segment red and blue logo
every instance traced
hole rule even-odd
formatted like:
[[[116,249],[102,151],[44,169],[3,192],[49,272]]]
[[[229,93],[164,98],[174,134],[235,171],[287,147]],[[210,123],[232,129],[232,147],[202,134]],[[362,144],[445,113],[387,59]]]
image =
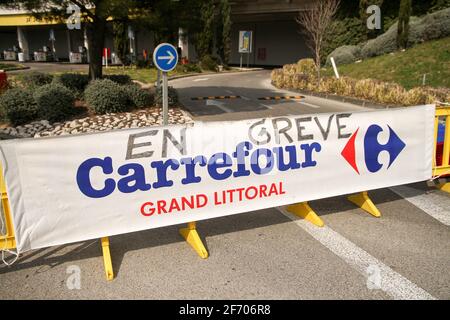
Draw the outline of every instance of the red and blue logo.
[[[364,161],[368,171],[374,173],[380,171],[383,166],[378,159],[379,154],[384,151],[388,152],[389,156],[389,163],[387,169],[389,169],[402,151],[407,146],[399,137],[389,125],[389,138],[387,144],[380,144],[378,137],[379,133],[384,130],[378,125],[371,125],[367,130],[364,137],[364,141],[363,145],[364,149]],[[357,173],[360,174],[360,170],[357,163],[356,154],[356,138],[359,131],[359,127],[349,139],[341,153],[344,158]]]

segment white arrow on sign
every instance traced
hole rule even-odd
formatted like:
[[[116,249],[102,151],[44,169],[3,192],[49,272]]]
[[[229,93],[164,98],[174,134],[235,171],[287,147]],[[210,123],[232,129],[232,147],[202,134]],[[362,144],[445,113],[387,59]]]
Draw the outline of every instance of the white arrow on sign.
[[[215,106],[219,108],[223,111],[229,113],[233,112],[232,110],[224,106],[224,103],[216,100],[212,100],[208,99],[207,101],[206,99],[206,106]]]
[[[169,56],[163,56],[157,57],[159,61],[160,60],[169,60],[168,63],[169,64],[171,64],[175,58],[175,57],[170,51],[166,51],[168,55]]]

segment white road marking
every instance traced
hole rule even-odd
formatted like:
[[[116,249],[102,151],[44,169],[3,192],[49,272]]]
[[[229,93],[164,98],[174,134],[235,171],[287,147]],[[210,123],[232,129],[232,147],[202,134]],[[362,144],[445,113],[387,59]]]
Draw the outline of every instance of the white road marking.
[[[298,101],[297,103],[304,105],[305,105],[312,108],[319,109],[320,107],[320,106],[312,104],[302,101]]]
[[[448,226],[450,226],[450,198],[444,194],[434,193],[420,193],[420,191],[408,186],[396,186],[390,188],[393,192],[400,196],[429,215],[435,219]]]
[[[200,78],[198,79],[194,79],[193,82],[195,82],[206,81],[210,79],[208,78]]]
[[[225,103],[221,102],[222,101],[212,100],[208,99],[207,101],[206,99],[206,106],[215,106],[222,110],[223,111],[227,113],[230,113],[234,111],[224,106]]]
[[[265,107],[271,110],[273,109],[273,107],[262,103],[260,103],[260,107],[261,106]]]
[[[231,95],[235,94],[232,92],[234,91],[229,90],[226,90],[224,91]]]
[[[243,96],[241,96],[242,99],[248,101],[252,100],[251,99],[247,97]]]
[[[305,231],[336,255],[342,259],[354,269],[368,278],[370,269],[377,268],[380,272],[381,281],[379,289],[383,291],[394,299],[423,300],[435,300],[436,298],[380,261],[362,249],[327,226],[321,227],[317,227],[306,221],[288,213],[284,207],[280,207],[276,209],[290,219],[297,225]]]

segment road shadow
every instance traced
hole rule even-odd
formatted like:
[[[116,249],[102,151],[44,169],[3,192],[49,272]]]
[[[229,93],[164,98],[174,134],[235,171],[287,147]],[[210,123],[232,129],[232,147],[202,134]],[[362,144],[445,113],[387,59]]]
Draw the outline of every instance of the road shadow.
[[[15,271],[38,267],[36,273],[45,272],[59,265],[92,258],[99,258],[99,264],[103,263],[100,240],[91,240],[78,243],[30,251],[22,254],[17,262],[11,266],[0,264],[0,275]],[[110,237],[110,247],[115,277],[119,274],[124,257],[127,252],[148,248],[152,248],[176,243],[185,242],[177,230],[185,225],[177,225],[136,232]],[[283,215],[278,214],[276,210],[265,209],[257,211],[200,221],[196,224],[198,231],[207,248],[208,243],[207,238],[209,237],[286,223],[291,221]],[[354,210],[356,214],[367,214],[346,199],[347,195],[311,201],[309,203],[319,216]],[[375,205],[401,200],[403,198],[387,188],[370,191],[369,194]],[[410,185],[418,195],[427,193],[433,190],[424,183],[417,183]],[[186,243],[186,252],[195,253]]]
[[[221,87],[217,86],[204,86],[200,87],[191,87],[177,88],[180,102],[184,108],[195,117],[213,116],[222,115],[229,113],[241,113],[243,119],[247,119],[253,117],[248,114],[254,112],[268,111],[270,113],[273,109],[287,104],[291,104],[294,100],[259,100],[261,99],[271,97],[289,96],[291,95],[278,92],[274,89],[240,88],[228,86]],[[223,99],[217,98],[223,96],[232,96],[234,95],[240,98],[227,98]],[[206,99],[209,97],[216,97],[216,99]],[[298,108],[302,108],[299,104]],[[309,109],[304,107],[303,109]]]

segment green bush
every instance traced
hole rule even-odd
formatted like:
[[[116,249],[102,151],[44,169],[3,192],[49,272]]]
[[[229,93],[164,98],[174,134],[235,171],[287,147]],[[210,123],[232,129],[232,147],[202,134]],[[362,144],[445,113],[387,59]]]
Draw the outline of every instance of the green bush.
[[[32,95],[30,91],[19,88],[14,88],[8,90],[0,96],[0,111],[2,118],[8,121],[14,126],[21,125],[34,120],[37,118],[37,110],[35,102]]]
[[[168,89],[168,100],[169,106],[176,106],[178,103],[178,96],[177,92],[173,87],[169,86]],[[162,106],[162,87],[161,87],[156,90],[155,100],[155,104],[158,106]]]
[[[366,34],[366,30],[365,26],[361,22],[360,17],[346,17],[348,18],[336,19],[333,20],[329,29],[325,36],[324,41],[322,52],[322,63],[326,63],[325,59],[336,49],[342,46],[352,45],[356,45],[364,41]]]
[[[53,79],[53,75],[45,73],[34,71],[30,72],[26,72],[18,76],[23,85],[27,87],[36,87],[45,85],[51,83]]]
[[[148,90],[142,89],[137,85],[132,84],[134,85],[128,85],[124,87],[127,93],[130,100],[136,108],[143,108],[151,106],[153,103],[153,96]]]
[[[137,60],[135,64],[136,67],[139,68],[150,68],[152,64],[151,60]]]
[[[316,65],[313,59],[309,58],[307,59],[302,59],[297,62],[297,73],[301,73],[306,75],[309,76],[315,77],[316,75],[317,70]]]
[[[425,16],[421,19],[415,19],[410,22],[410,28],[408,42],[409,45],[412,45],[420,43],[431,40],[438,39],[450,36],[450,8],[446,8],[448,9],[441,10]]]
[[[331,65],[331,57],[333,57],[337,65],[348,64],[353,63],[361,59],[361,48],[358,46],[350,45],[352,46],[343,46],[336,49],[327,57],[327,65]]]
[[[200,66],[203,70],[213,71],[217,71],[218,69],[218,64],[216,60],[210,55],[206,55],[201,59]]]
[[[64,73],[54,77],[53,82],[54,83],[62,85],[71,90],[74,91],[75,94],[80,95],[82,94],[89,82],[89,78],[88,75],[84,74],[72,73]]]
[[[121,74],[111,74],[113,75],[108,75],[104,76],[104,79],[108,79],[120,85],[127,85],[132,83],[131,77],[129,75]]]
[[[98,114],[102,114],[120,112],[124,112],[130,109],[132,104],[124,87],[108,79],[101,80],[94,80],[89,84],[84,93],[85,100],[90,107]]]
[[[37,111],[40,118],[48,120],[51,122],[61,121],[66,119],[73,115],[74,115],[74,107],[75,97],[69,89],[59,84],[52,83],[38,88],[34,93],[34,98],[37,105]]]
[[[450,35],[450,8],[448,8],[443,10],[432,13],[421,18],[412,17],[410,21],[410,27],[408,41],[408,46],[413,45],[427,41],[446,37]],[[361,56],[365,58],[382,55],[384,54],[393,52],[397,50],[397,23],[396,23],[390,27],[387,32],[374,39],[370,40],[362,46],[361,52]]]
[[[363,45],[361,49],[361,56],[364,58],[372,57],[381,55],[396,51],[397,49],[397,40],[396,42],[397,34],[397,23],[396,23],[390,27],[387,32],[374,39],[370,40]]]
[[[345,64],[352,63],[362,58],[366,58],[373,57],[393,52],[398,49],[397,42],[397,22],[391,24],[388,30],[383,34],[374,39],[368,41],[355,46],[342,46],[335,49],[332,53],[328,55],[327,61],[329,64],[329,59],[332,55],[338,64]],[[410,26],[408,40],[408,46],[410,46],[431,40],[438,39],[450,36],[450,8],[448,8],[420,17],[411,17],[410,22]],[[352,44],[350,41],[346,44]]]
[[[202,70],[201,69],[199,65],[191,63],[187,63],[189,64],[179,65],[178,64],[177,69],[184,73],[201,73]]]

